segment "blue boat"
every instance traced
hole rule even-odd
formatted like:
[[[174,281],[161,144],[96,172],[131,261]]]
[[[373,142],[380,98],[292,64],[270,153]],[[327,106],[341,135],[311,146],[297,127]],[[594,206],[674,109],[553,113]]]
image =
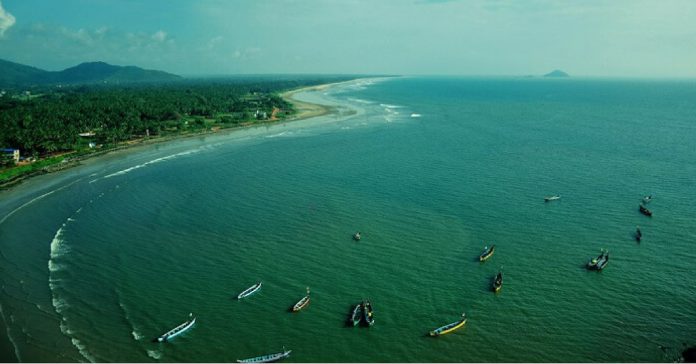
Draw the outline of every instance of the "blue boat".
[[[189,329],[195,324],[196,318],[192,316],[192,312],[189,315],[189,320],[188,320],[158,337],[152,340],[155,342],[166,342],[177,336],[182,333]]]

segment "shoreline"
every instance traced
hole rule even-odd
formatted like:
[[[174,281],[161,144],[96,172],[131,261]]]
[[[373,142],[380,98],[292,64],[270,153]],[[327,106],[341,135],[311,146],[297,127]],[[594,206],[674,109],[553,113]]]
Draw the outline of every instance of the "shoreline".
[[[119,145],[108,149],[73,157],[67,157],[63,162],[45,167],[39,170],[16,176],[0,182],[0,193],[10,190],[14,187],[34,177],[58,172],[82,165],[82,161],[91,161],[110,154],[135,149],[140,147],[180,140],[195,137],[210,135],[223,135],[255,127],[266,126],[309,119],[332,114],[338,112],[333,106],[297,100],[294,95],[309,91],[321,91],[326,90],[336,85],[355,81],[362,78],[356,78],[351,80],[302,87],[282,92],[278,95],[294,106],[296,113],[285,119],[267,120],[262,122],[248,123],[227,128],[221,128],[189,133],[159,137],[134,139],[123,142]]]

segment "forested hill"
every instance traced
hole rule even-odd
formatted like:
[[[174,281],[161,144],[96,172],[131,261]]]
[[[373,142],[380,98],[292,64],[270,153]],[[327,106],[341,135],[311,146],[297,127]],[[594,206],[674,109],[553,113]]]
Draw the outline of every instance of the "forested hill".
[[[33,67],[0,59],[0,87],[27,87],[40,85],[61,84],[120,83],[149,82],[169,81],[180,80],[180,76],[156,70],[148,70],[133,66],[116,66],[101,62],[87,62],[58,72],[46,71]]]

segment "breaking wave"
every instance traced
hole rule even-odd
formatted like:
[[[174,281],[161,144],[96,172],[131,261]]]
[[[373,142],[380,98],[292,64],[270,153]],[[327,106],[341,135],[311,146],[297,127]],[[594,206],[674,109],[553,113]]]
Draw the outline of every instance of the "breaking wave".
[[[137,165],[115,172],[107,175],[103,177],[92,180],[89,183],[95,182],[101,179],[106,179],[114,177],[124,175],[134,170],[146,167],[150,165],[173,159],[178,157],[196,153],[202,150],[201,148],[191,150],[187,151],[178,153],[163,157],[157,158],[153,160]]]

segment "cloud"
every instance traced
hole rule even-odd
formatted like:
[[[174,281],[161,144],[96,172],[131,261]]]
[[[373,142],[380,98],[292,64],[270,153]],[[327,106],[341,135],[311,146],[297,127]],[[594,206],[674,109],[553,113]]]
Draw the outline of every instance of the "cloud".
[[[0,37],[4,36],[5,31],[14,25],[16,21],[14,16],[8,12],[6,12],[2,6],[2,3],[0,3]]]
[[[156,32],[150,37],[154,40],[160,42],[164,42],[167,38],[167,33],[161,30],[160,30]]]

